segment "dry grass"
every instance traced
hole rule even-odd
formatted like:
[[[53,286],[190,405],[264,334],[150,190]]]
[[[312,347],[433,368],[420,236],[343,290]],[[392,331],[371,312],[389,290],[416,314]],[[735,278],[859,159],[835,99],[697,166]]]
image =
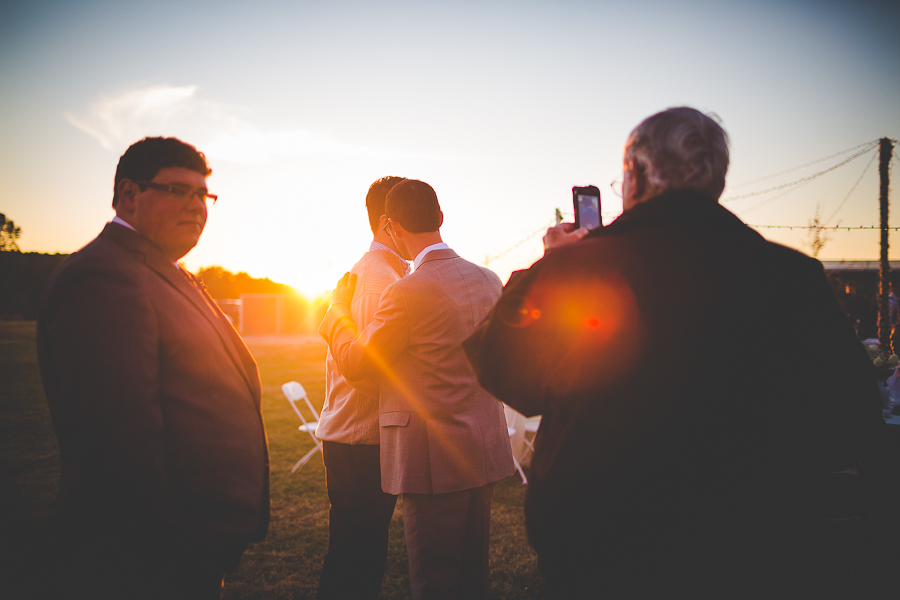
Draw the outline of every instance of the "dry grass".
[[[314,598],[328,536],[328,505],[323,467],[320,454],[292,475],[288,469],[313,446],[309,435],[297,431],[299,422],[281,392],[281,384],[294,379],[302,383],[318,411],[324,399],[324,368],[325,346],[317,336],[307,336],[280,340],[266,339],[250,340],[250,346],[259,363],[263,385],[263,409],[269,437],[272,505],[271,526],[266,540],[247,549],[238,571],[227,576],[224,597],[229,600],[244,598],[289,599]],[[52,514],[59,472],[58,451],[37,368],[34,322],[0,322],[0,535],[3,598],[40,598],[43,574],[52,528]],[[543,582],[536,572],[536,557],[527,542],[523,517],[524,487],[515,475],[498,483],[493,504],[491,547],[492,597],[499,599],[536,599],[545,597]],[[406,548],[403,540],[402,505],[399,501],[392,522],[388,567],[380,598],[396,600],[409,597]]]

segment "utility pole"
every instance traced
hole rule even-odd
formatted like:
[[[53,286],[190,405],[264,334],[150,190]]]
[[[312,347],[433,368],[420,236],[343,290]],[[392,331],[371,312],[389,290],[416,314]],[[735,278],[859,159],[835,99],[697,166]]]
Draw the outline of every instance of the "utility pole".
[[[891,332],[891,326],[889,312],[889,296],[891,291],[890,274],[890,265],[888,259],[888,249],[889,245],[888,234],[888,199],[889,177],[889,164],[892,155],[893,145],[889,138],[885,137],[879,141],[880,151],[879,169],[880,183],[880,225],[881,231],[880,252],[879,287],[879,337],[881,350],[885,352],[891,352],[890,342]]]

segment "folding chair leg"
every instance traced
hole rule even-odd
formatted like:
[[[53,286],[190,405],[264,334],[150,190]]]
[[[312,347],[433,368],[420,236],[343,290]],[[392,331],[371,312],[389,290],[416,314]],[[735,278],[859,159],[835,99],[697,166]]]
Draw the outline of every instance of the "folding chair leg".
[[[520,464],[517,459],[513,457],[514,464],[522,479],[523,485],[527,484],[527,479]]]
[[[308,461],[316,452],[320,450],[320,447],[317,445],[295,464],[291,470],[291,473],[294,473],[297,469]]]
[[[527,436],[523,437],[524,447],[520,457],[523,460],[530,455],[533,455],[534,451],[534,447],[532,442],[528,440]]]

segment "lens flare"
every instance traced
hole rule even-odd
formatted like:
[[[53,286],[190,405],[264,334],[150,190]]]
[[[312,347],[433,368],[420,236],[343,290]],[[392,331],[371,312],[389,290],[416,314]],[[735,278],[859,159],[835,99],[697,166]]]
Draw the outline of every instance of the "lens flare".
[[[541,316],[541,312],[532,299],[524,296],[512,295],[501,300],[497,308],[497,314],[501,322],[511,327],[520,328],[529,326],[536,322]]]
[[[575,393],[599,388],[635,366],[643,341],[642,319],[631,286],[617,273],[591,269],[586,272],[554,273],[532,287],[526,297],[509,298],[507,305],[497,312],[503,322],[512,327],[529,328],[521,332],[521,346],[515,350],[524,369],[531,365],[542,374],[542,385],[558,394]]]

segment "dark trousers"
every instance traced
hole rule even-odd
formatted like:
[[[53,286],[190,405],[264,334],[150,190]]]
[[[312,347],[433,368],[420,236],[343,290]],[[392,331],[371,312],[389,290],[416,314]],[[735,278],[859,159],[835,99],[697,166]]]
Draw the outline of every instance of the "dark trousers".
[[[113,534],[94,536],[84,534],[76,538],[63,534],[59,539],[50,586],[52,590],[49,597],[54,599],[89,598],[97,600],[218,600],[221,596],[224,574],[234,569],[243,551],[244,544],[237,544],[233,547],[218,547],[202,546],[186,541],[162,541],[145,536],[134,539],[123,539]]]
[[[323,445],[323,455],[326,472],[327,491],[330,503],[329,522],[329,543],[319,584],[318,599],[374,599],[378,597],[386,565],[389,527],[396,501],[396,496],[384,493],[381,488],[380,455],[378,445],[351,445],[325,441]]]
[[[476,600],[487,598],[489,589],[489,544],[491,507],[495,483],[480,487],[446,494],[433,495],[419,494],[403,494],[403,513],[405,534],[409,558],[410,582],[413,600],[449,599]]]

